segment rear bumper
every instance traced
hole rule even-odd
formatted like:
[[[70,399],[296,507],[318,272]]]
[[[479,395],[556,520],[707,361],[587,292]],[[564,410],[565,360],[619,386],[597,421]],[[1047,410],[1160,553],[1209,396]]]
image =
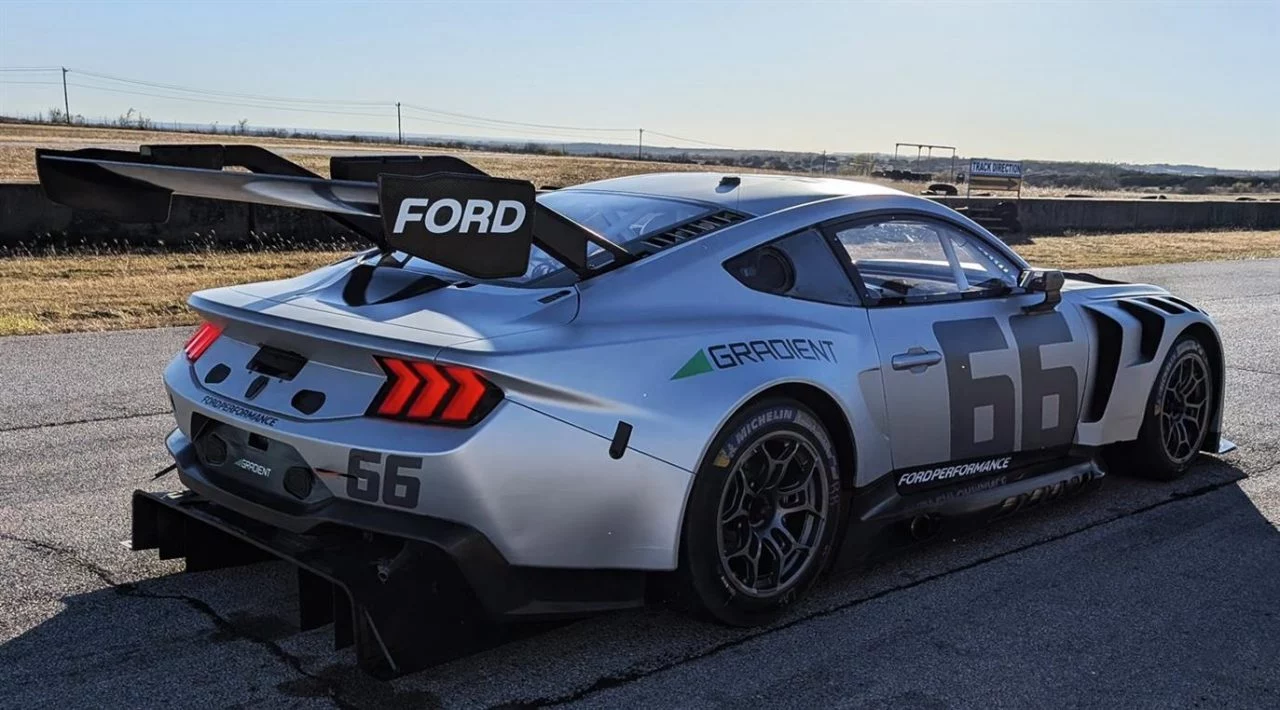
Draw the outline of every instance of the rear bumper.
[[[334,541],[379,540],[359,555],[345,550],[340,557],[371,570],[388,561],[377,556],[385,544],[411,551],[425,548],[455,568],[486,614],[496,620],[532,619],[583,614],[637,606],[643,602],[644,572],[631,570],[592,570],[527,567],[510,564],[493,543],[479,531],[462,524],[414,514],[377,508],[340,498],[330,498],[320,507],[298,515],[242,497],[211,481],[188,438],[176,429],[165,442],[175,461],[180,481],[191,490],[185,497],[159,497],[167,506],[302,567],[333,554],[325,548]],[[139,549],[150,549],[162,542],[144,534],[142,540],[150,544]],[[138,522],[138,512],[135,507],[135,542],[141,525],[145,533],[147,521]]]
[[[187,439],[199,439],[205,421],[232,427],[247,437],[260,437],[288,448],[293,453],[277,473],[301,464],[317,474],[311,494],[290,497],[274,474],[267,485],[250,471],[206,478],[187,465],[188,486],[212,497],[227,489],[243,502],[228,502],[243,513],[296,533],[324,521],[403,536],[421,520],[450,521],[480,532],[511,564],[525,567],[664,571],[676,568],[680,524],[692,474],[678,467],[631,449],[619,460],[610,455],[611,440],[511,401],[503,401],[482,423],[464,429],[418,425],[363,416],[345,416],[339,403],[336,416],[289,414],[267,405],[276,399],[288,400],[301,375],[290,382],[270,382],[253,401],[240,403],[246,383],[237,380],[236,370],[217,386],[227,392],[208,390],[201,374],[179,355],[166,370],[165,381],[183,439],[170,439],[175,458]],[[397,469],[397,476],[417,479],[413,503],[407,506],[393,505],[384,489],[375,499],[353,493],[349,475],[356,455],[378,459],[360,464],[377,470],[394,456],[414,462]],[[224,336],[196,365],[212,367],[249,358]],[[236,482],[253,481],[280,494],[263,506],[254,504],[253,492],[239,489]],[[305,386],[328,391],[333,403],[351,394],[339,384],[314,379]]]
[[[134,492],[132,510],[132,549],[157,549],[162,559],[185,558],[188,571],[202,571],[278,558],[296,567],[300,627],[303,631],[333,624],[335,650],[354,645],[358,664],[374,676],[390,677],[453,659],[496,644],[512,635],[507,622],[559,619],[643,605],[646,573],[633,570],[587,570],[523,567],[510,564],[481,532],[457,523],[412,515],[392,514],[340,500],[303,515],[292,515],[239,497],[209,483],[189,441],[177,431],[169,439],[181,480],[192,490],[175,493]]]

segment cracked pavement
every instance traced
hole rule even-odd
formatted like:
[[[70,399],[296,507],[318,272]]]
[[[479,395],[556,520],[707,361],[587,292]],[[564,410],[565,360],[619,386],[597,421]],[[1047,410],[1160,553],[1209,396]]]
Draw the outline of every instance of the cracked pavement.
[[[307,707],[736,706],[798,707],[1191,706],[1274,707],[1280,703],[1280,300],[1280,260],[1098,270],[1108,276],[1159,283],[1210,311],[1223,332],[1229,365],[1225,431],[1242,449],[1221,459],[1206,456],[1177,484],[1161,484],[1110,477],[1103,489],[958,538],[933,541],[871,568],[830,580],[768,630],[727,629],[658,609],[616,614],[574,623],[393,681],[377,682],[356,671],[351,650],[333,652],[329,627],[298,633],[291,569],[280,563],[180,575],[181,563],[127,550],[129,493],[135,488],[163,490],[177,481],[149,478],[168,463],[161,442],[171,426],[158,374],[183,344],[185,329],[0,339],[0,662],[4,707],[201,706]]]

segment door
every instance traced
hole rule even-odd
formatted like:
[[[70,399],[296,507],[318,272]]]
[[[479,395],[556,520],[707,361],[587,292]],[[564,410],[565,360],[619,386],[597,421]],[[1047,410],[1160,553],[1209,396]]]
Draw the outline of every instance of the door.
[[[1048,312],[1026,313],[1023,308],[1044,299],[1042,294],[1026,293],[1017,286],[1021,266],[985,238],[944,220],[901,214],[834,226],[832,233],[848,253],[866,303],[881,365],[893,465],[900,488],[930,487],[1008,469],[1040,459],[1064,455],[1075,435],[1088,357],[1086,332],[1079,313],[1065,303]]]

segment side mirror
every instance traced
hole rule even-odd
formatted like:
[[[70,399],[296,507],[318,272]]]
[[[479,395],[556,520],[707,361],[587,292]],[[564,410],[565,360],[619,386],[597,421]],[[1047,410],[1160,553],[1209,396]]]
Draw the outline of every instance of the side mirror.
[[[1065,276],[1061,270],[1045,270],[1027,269],[1020,274],[1019,285],[1027,291],[1033,293],[1042,293],[1046,296],[1043,301],[1023,308],[1026,312],[1031,313],[1045,312],[1054,310],[1061,300],[1061,290],[1065,283]]]

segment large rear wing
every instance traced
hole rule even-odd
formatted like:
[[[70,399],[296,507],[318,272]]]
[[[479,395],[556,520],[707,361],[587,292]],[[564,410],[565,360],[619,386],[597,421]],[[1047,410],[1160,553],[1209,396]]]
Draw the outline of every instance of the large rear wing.
[[[400,251],[479,279],[520,276],[526,272],[532,244],[580,275],[588,275],[587,246],[590,242],[612,255],[611,266],[635,260],[634,253],[539,203],[532,182],[493,177],[458,158],[449,156],[406,156],[332,157],[330,163],[332,179],[326,179],[270,151],[251,145],[149,145],[136,152],[98,149],[67,151],[37,149],[37,172],[48,199],[70,207],[105,213],[122,222],[164,222],[168,219],[172,195],[179,195],[319,211],[388,253]],[[225,171],[228,166],[249,171]]]

